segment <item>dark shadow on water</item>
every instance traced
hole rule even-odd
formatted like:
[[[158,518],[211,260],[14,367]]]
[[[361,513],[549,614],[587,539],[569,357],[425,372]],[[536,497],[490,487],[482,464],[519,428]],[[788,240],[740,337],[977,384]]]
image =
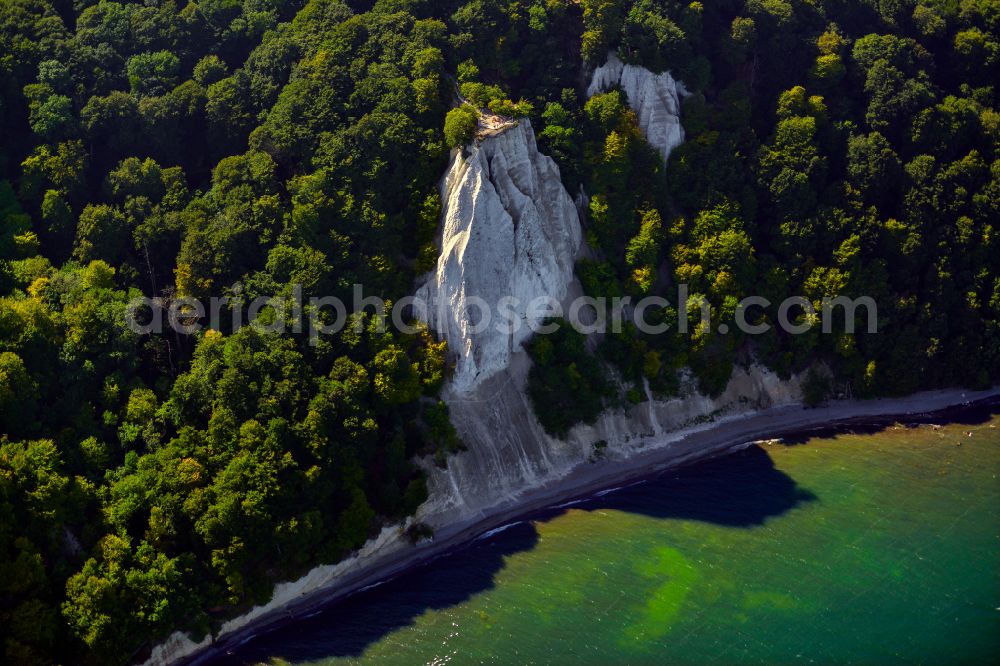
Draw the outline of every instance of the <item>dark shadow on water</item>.
[[[451,607],[494,587],[494,575],[504,567],[504,557],[533,548],[539,539],[533,523],[550,520],[566,512],[567,508],[545,510],[525,516],[522,521],[494,535],[470,543],[382,585],[360,593],[331,606],[311,618],[297,620],[235,648],[210,662],[214,664],[242,664],[266,662],[276,657],[294,662],[361,655],[367,646],[408,625],[427,610]],[[751,528],[816,498],[796,485],[795,481],[776,468],[765,450],[756,445],[733,454],[671,471],[650,480],[574,504],[572,508],[590,511],[608,509],[640,514],[663,519],[697,520],[737,528]]]
[[[705,461],[691,466],[669,471],[650,481],[619,489],[607,495],[573,507],[586,510],[611,509],[665,519],[696,520],[725,526],[747,528],[763,524],[767,519],[781,515],[802,503],[817,499],[812,493],[799,487],[793,479],[775,467],[767,452],[759,446],[755,445],[720,458]]]
[[[447,608],[467,600],[476,593],[493,587],[493,577],[503,566],[503,558],[514,553],[530,550],[537,544],[538,535],[532,524],[526,522],[513,525],[495,538],[481,539],[376,587],[363,591],[324,609],[314,616],[301,619],[254,639],[211,661],[212,664],[242,664],[267,662],[276,657],[294,662],[307,661],[336,656],[359,656],[367,646],[389,633],[407,625],[427,610]]]

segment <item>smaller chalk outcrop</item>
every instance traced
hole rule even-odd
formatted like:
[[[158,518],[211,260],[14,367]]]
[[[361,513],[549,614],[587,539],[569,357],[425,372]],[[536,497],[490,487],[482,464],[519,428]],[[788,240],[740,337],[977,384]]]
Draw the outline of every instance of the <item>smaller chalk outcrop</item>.
[[[450,389],[462,394],[507,368],[511,356],[532,333],[529,325],[539,323],[540,311],[531,302],[542,297],[562,301],[573,278],[574,262],[581,243],[581,228],[576,206],[561,182],[558,168],[551,158],[538,152],[531,124],[526,118],[462,151],[456,151],[441,187],[443,209],[439,259],[432,275],[417,291],[417,298],[428,304],[427,323],[444,337],[457,362]],[[492,319],[486,326],[481,317],[487,309]]]
[[[680,121],[680,97],[687,94],[682,84],[674,79],[668,71],[657,75],[642,67],[624,63],[611,51],[605,64],[594,71],[587,93],[588,97],[620,87],[627,96],[629,105],[637,114],[640,127],[649,143],[658,150],[665,161],[669,158],[670,152],[684,141],[684,130]]]

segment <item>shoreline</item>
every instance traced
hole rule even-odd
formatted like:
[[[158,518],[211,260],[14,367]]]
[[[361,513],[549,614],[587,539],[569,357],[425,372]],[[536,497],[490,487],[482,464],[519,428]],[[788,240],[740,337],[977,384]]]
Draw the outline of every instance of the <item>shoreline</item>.
[[[963,414],[1000,404],[1000,386],[984,391],[949,389],[917,393],[906,397],[861,401],[841,401],[808,410],[797,403],[724,418],[666,433],[640,452],[626,458],[611,458],[580,466],[546,486],[526,490],[514,500],[503,502],[466,520],[436,530],[432,540],[363,561],[336,579],[336,584],[325,590],[318,590],[259,617],[188,654],[160,660],[155,663],[204,665],[257,637],[317,612],[346,598],[441,558],[492,532],[546,510],[611,491],[624,484],[641,483],[662,474],[665,470],[725,455],[756,441],[775,438],[812,437],[862,427],[885,427],[897,422],[919,423],[934,418],[956,419]]]

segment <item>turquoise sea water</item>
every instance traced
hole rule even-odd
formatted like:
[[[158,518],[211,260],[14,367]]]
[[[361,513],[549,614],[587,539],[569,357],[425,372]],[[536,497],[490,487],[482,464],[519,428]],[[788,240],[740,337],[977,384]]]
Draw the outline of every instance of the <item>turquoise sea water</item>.
[[[966,421],[942,427],[889,428],[873,434],[843,434],[787,444],[758,446],[574,505],[541,513],[318,614],[251,641],[222,658],[219,663],[372,664],[489,664],[920,663],[933,664],[1000,662],[1000,419],[966,417]]]

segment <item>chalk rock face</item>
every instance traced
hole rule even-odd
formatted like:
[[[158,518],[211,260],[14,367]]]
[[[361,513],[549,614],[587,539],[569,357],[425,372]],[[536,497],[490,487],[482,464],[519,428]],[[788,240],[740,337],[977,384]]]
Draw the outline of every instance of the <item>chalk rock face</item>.
[[[517,125],[484,140],[478,145],[455,153],[441,187],[443,209],[439,259],[432,277],[418,289],[416,296],[428,304],[427,323],[446,339],[457,364],[450,388],[457,393],[467,393],[484,380],[507,368],[511,356],[531,334],[528,323],[539,323],[543,311],[530,303],[541,296],[562,302],[573,279],[574,261],[581,243],[581,227],[575,204],[561,182],[558,168],[552,159],[539,153],[530,123],[523,119]],[[484,307],[492,313],[488,327],[481,315]]]
[[[615,53],[610,52],[606,63],[594,71],[587,93],[589,98],[619,85],[628,98],[628,104],[637,114],[640,127],[649,143],[659,151],[665,162],[672,150],[684,141],[684,131],[680,121],[680,96],[688,94],[682,84],[674,79],[668,71],[657,75],[645,68],[623,63]]]

